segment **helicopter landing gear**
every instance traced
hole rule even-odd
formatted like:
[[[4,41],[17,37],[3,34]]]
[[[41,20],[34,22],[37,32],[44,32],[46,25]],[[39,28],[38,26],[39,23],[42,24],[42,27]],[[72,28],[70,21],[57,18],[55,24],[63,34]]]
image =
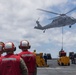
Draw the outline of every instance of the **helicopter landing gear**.
[[[68,27],[71,28],[71,25]]]

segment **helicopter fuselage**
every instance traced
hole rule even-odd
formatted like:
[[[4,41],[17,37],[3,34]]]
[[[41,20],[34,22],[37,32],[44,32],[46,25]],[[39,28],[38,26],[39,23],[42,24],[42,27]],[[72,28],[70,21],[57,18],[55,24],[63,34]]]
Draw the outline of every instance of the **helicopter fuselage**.
[[[41,25],[38,20],[36,22],[37,24],[38,25],[33,28],[37,29],[44,30],[44,33],[46,29],[60,27],[67,26],[67,24],[70,28],[71,26],[72,25],[76,23],[76,19],[72,17],[66,15],[69,13],[75,10],[76,10],[76,7],[74,8],[70,10],[64,14],[61,14],[54,12],[42,9],[38,9],[38,10],[50,13],[57,15],[59,15],[59,16],[52,18],[49,20],[53,19],[54,20],[50,23],[44,26],[41,26]]]
[[[65,16],[61,16],[59,17],[54,20],[49,24],[42,27],[43,29],[47,29],[52,28],[65,26],[70,25],[68,26],[75,24],[76,23],[76,19],[75,19],[72,17]]]

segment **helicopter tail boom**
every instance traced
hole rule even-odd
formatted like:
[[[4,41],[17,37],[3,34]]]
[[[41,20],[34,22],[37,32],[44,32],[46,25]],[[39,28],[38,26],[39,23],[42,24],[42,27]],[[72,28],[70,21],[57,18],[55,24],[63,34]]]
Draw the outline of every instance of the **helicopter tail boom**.
[[[36,29],[44,30],[42,26],[40,25],[39,21],[36,21],[37,26],[33,27]]]

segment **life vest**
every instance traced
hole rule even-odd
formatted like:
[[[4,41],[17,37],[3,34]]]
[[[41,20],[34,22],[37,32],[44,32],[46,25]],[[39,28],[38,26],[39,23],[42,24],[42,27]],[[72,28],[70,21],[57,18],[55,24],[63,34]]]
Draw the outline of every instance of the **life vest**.
[[[0,61],[0,75],[23,75],[21,74],[20,65],[20,57],[12,54],[13,55],[7,55],[1,58]]]
[[[34,71],[35,73],[36,65],[36,60],[35,56],[32,52],[26,51],[24,51],[20,53],[19,56],[21,56],[26,64],[26,65],[28,69],[28,75],[33,75]]]

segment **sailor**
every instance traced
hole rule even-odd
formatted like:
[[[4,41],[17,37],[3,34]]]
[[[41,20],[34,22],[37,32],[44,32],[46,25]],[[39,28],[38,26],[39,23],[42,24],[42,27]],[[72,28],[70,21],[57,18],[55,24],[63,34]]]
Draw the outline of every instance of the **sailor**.
[[[44,59],[47,66],[47,54],[45,52],[44,57]]]
[[[20,56],[15,55],[14,52],[16,49],[15,45],[11,42],[8,42],[4,44],[4,49],[6,53],[6,55],[1,58],[0,61],[0,75],[28,75],[28,71],[26,65],[23,60],[24,59],[20,58]]]
[[[2,42],[0,42],[0,58],[1,56],[1,55],[3,52],[4,43]]]
[[[20,43],[19,47],[22,51],[23,52],[19,53],[19,56],[21,56],[25,62],[28,69],[28,75],[36,75],[37,73],[36,58],[35,55],[33,52],[28,51],[28,48],[29,50],[31,46],[30,45],[28,41],[26,40],[22,40]]]

